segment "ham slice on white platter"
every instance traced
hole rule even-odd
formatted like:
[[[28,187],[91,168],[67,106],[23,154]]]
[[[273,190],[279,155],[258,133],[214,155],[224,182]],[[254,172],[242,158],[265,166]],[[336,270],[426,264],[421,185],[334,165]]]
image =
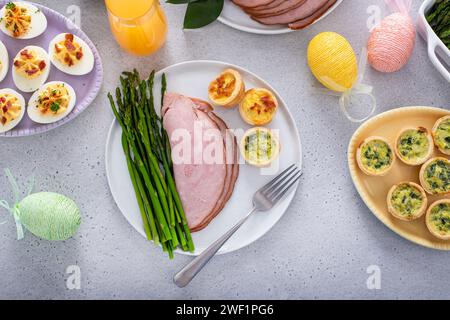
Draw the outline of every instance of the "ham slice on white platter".
[[[249,15],[257,17],[266,17],[275,15],[279,15],[301,6],[306,0],[282,0],[277,6],[269,8],[261,9],[244,9]]]
[[[242,8],[253,20],[265,25],[286,25],[293,30],[302,29],[313,23],[325,14],[338,0],[282,0],[284,1],[274,0],[265,4],[261,4],[265,1],[255,0],[231,0],[236,4]]]
[[[287,24],[292,23],[299,20],[304,19],[310,16],[327,4],[329,0],[308,0],[302,4],[302,5],[282,14],[266,17],[260,18],[252,16],[253,19],[263,24],[269,25],[280,24]]]
[[[232,195],[239,171],[237,142],[233,134],[228,129],[224,121],[212,112],[212,107],[206,102],[174,93],[167,93],[164,98],[164,102],[162,110],[163,124],[170,138],[175,181],[182,202],[189,228],[193,232],[203,229],[220,213]]]
[[[237,5],[243,7],[250,8],[268,5],[275,1],[276,0],[231,0]]]

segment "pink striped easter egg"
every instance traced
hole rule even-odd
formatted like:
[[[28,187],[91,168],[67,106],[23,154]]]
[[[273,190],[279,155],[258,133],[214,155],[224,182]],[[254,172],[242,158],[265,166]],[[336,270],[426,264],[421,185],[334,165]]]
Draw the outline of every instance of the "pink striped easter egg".
[[[383,19],[379,25],[373,29],[368,42],[368,60],[370,65],[378,71],[387,73],[396,72],[406,65],[412,54],[416,37],[416,33],[414,24],[411,18],[407,15],[400,13],[394,13]]]

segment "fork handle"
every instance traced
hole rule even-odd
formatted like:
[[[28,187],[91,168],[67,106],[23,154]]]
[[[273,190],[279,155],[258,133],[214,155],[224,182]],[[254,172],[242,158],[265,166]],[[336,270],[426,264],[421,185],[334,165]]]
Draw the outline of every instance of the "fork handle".
[[[254,207],[250,212],[233,227],[226,233],[212,244],[199,255],[176,274],[173,279],[174,283],[180,288],[184,287],[189,284],[192,280],[203,268],[218,251],[231,237],[248,219],[257,209]]]

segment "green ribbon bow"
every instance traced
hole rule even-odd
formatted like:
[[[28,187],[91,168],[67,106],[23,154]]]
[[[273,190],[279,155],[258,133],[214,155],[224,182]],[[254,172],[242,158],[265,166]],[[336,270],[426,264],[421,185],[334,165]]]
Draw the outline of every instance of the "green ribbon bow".
[[[4,208],[9,211],[14,218],[16,226],[17,234],[17,239],[20,240],[24,238],[24,233],[22,224],[20,220],[20,212],[19,208],[20,196],[20,192],[19,187],[16,180],[9,169],[4,169],[5,174],[8,180],[11,185],[14,196],[14,205],[10,206],[6,200],[0,200],[0,206]],[[30,180],[27,192],[27,196],[31,194],[35,184],[35,180],[33,176]],[[1,223],[4,224],[5,222]]]

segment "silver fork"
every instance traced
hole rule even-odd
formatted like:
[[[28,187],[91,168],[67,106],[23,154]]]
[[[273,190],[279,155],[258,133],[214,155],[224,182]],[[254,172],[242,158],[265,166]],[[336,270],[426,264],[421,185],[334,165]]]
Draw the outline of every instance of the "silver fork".
[[[188,264],[175,275],[173,279],[174,283],[179,287],[184,287],[189,284],[192,280],[203,268],[217,252],[231,237],[255,212],[262,211],[267,211],[273,208],[280,199],[282,199],[300,178],[302,174],[301,170],[294,164],[289,167],[270,182],[256,192],[253,197],[253,208],[249,213],[224,235],[212,244],[203,252]]]

